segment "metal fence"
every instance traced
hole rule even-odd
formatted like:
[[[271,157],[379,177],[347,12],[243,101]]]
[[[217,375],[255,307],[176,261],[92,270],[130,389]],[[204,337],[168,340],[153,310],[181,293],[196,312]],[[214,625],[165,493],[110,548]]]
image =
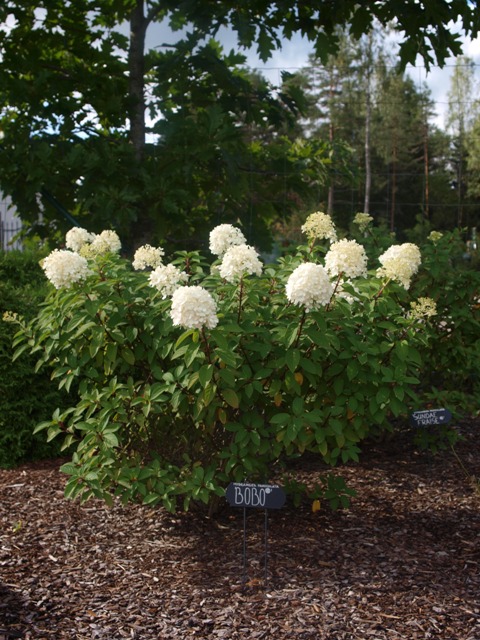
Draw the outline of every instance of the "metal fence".
[[[5,223],[2,219],[0,222],[0,249],[5,251],[14,250],[22,250],[23,246],[21,240],[17,236],[22,228],[21,223]]]
[[[22,250],[23,247],[22,242],[18,237],[18,235],[22,229],[22,224],[20,218],[17,217],[12,209],[11,204],[8,200],[0,200],[0,250],[6,251],[15,250]]]

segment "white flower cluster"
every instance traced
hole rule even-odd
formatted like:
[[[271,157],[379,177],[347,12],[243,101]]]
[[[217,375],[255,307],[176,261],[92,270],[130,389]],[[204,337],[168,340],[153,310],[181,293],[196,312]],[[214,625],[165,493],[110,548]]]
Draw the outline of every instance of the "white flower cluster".
[[[437,314],[437,309],[436,302],[432,298],[426,297],[421,297],[416,301],[412,301],[410,304],[411,309],[409,315],[410,318],[417,319],[429,318]]]
[[[121,248],[121,242],[118,235],[115,231],[111,230],[104,230],[98,235],[96,235],[91,245],[93,252],[98,255],[106,253],[118,253]]]
[[[86,257],[91,257],[108,252],[117,253],[121,250],[121,243],[117,233],[111,230],[105,230],[98,234],[91,233],[80,227],[74,227],[66,233],[65,242],[67,248]]]
[[[95,239],[95,234],[91,233],[84,229],[80,227],[74,227],[66,233],[65,240],[66,248],[78,253],[82,247],[86,244],[90,244]]]
[[[335,227],[331,217],[329,215],[322,212],[315,212],[308,217],[305,223],[301,228],[302,232],[306,234],[309,239],[327,239],[332,242],[336,241],[337,237]]]
[[[311,263],[303,263],[295,269],[288,279],[286,286],[286,294],[289,301],[298,306],[304,306],[306,311],[312,310],[329,303],[333,293],[333,288],[330,282],[328,274],[322,265]]]
[[[366,277],[367,273],[367,258],[364,247],[354,240],[341,239],[331,245],[330,249],[325,256],[325,267],[328,273],[332,276],[341,276],[348,278]]]
[[[232,283],[246,275],[256,274],[260,276],[262,272],[262,264],[258,257],[258,254],[254,248],[245,244],[231,246],[226,252],[219,267],[219,272],[220,276],[229,282]]]
[[[49,281],[54,285],[56,289],[65,288],[69,288],[75,283],[85,280],[89,276],[90,272],[86,258],[70,250],[63,250],[55,249],[42,261],[41,265]]]
[[[172,298],[172,302],[170,314],[174,325],[183,327],[189,329],[200,329],[204,326],[212,330],[218,323],[217,310],[215,301],[209,292],[201,286],[181,286],[174,291]]]
[[[246,244],[246,240],[242,232],[237,228],[230,224],[220,224],[213,229],[210,233],[209,242],[210,251],[215,255],[221,258],[231,246]]]
[[[147,243],[146,245],[139,247],[134,254],[133,267],[136,270],[142,270],[151,267],[154,269],[162,264],[162,258],[165,252],[162,248],[153,247]]]
[[[382,266],[377,271],[377,276],[382,277],[399,282],[405,289],[409,288],[411,279],[417,272],[421,262],[421,256],[420,251],[417,246],[411,243],[405,243],[401,245],[393,245],[378,258]]]
[[[364,232],[373,220],[373,217],[367,213],[357,213],[353,219],[353,223],[358,225],[360,232]]]
[[[155,270],[150,273],[149,280],[150,285],[158,290],[162,294],[162,298],[166,298],[172,296],[176,289],[178,288],[188,281],[188,275],[172,264],[158,266]]]

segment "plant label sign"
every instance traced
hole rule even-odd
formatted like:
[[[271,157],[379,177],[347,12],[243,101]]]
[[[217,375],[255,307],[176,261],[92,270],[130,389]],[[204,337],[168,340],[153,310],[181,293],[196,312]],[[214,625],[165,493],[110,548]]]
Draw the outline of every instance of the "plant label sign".
[[[284,491],[279,485],[263,484],[241,483],[230,483],[227,488],[226,493],[226,498],[230,506],[247,508],[248,507],[267,509],[278,509],[284,506],[286,499]]]
[[[410,417],[410,424],[414,427],[420,427],[432,425],[441,425],[448,424],[452,417],[451,413],[446,409],[440,408],[438,409],[432,409],[413,412]]]

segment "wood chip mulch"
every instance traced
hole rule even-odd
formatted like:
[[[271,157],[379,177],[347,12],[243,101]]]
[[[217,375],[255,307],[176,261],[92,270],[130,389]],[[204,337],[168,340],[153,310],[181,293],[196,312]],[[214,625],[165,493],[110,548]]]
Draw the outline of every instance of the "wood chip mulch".
[[[17,637],[34,640],[207,639],[344,640],[480,640],[480,490],[480,427],[477,420],[457,426],[465,439],[456,446],[458,460],[450,450],[434,456],[414,449],[411,431],[367,448],[359,464],[352,464],[338,470],[358,492],[348,510],[312,512],[311,505],[269,512],[268,551],[268,582],[264,584],[264,511],[247,511],[247,567],[243,584],[243,512],[227,506],[214,521],[198,513],[171,515],[162,510],[120,505],[109,508],[95,501],[83,506],[63,500],[64,478],[56,461],[26,465],[14,470],[0,470],[0,640]],[[306,480],[313,480],[322,467],[311,459],[300,470]]]

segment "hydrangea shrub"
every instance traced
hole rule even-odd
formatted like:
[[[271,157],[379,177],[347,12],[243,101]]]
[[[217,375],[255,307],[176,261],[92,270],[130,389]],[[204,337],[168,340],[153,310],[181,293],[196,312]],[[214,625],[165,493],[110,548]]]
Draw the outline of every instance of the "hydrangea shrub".
[[[421,365],[420,348],[427,349],[433,302],[417,301],[412,309],[408,285],[421,266],[419,248],[402,245],[379,263],[367,264],[366,252],[354,241],[339,241],[332,220],[318,211],[306,223],[307,244],[274,265],[263,265],[254,247],[247,246],[242,233],[228,224],[213,229],[209,246],[216,257],[212,265],[197,252],[177,252],[168,265],[163,263],[164,251],[147,246],[139,249],[132,263],[118,256],[119,242],[110,232],[99,239],[77,230],[71,245],[88,264],[68,258],[54,269],[48,257],[43,266],[54,287],[35,321],[23,327],[15,340],[21,350],[28,344],[42,365],[54,365],[53,376],[65,390],[78,381],[80,401],[37,428],[47,430],[49,440],[62,435],[65,447],[76,446],[72,459],[61,468],[70,476],[66,486],[67,497],[138,500],[146,504],[188,508],[192,500],[212,505],[222,496],[229,481],[283,481],[288,490],[299,486],[285,464],[307,452],[315,452],[329,466],[358,459],[361,442],[374,431],[385,428],[389,418],[405,411],[413,395]],[[333,506],[347,502],[348,490],[341,479],[326,472],[317,486],[304,488],[313,497],[330,497]]]

